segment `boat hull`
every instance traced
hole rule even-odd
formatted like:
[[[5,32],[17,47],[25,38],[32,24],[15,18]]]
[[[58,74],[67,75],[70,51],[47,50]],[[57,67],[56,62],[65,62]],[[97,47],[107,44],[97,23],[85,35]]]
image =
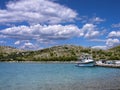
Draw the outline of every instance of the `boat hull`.
[[[77,66],[79,67],[83,67],[94,66],[95,65],[94,62],[90,62],[88,63],[77,63],[76,67]]]

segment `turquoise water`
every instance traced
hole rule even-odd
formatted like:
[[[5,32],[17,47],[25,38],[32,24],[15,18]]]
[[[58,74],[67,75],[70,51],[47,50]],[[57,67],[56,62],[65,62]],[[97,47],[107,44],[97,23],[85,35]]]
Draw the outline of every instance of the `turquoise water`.
[[[120,69],[111,68],[95,67],[75,67],[75,65],[73,64],[49,64],[31,63],[0,63],[0,90],[119,90],[120,88]]]

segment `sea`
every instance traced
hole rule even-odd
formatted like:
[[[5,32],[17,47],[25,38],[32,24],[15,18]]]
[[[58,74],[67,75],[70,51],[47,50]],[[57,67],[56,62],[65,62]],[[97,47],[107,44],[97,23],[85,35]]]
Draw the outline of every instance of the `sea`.
[[[48,63],[26,62],[13,63],[7,62],[1,62],[0,65],[0,90],[120,90],[120,69],[118,68],[113,68],[97,67],[76,67],[75,64],[61,63]]]

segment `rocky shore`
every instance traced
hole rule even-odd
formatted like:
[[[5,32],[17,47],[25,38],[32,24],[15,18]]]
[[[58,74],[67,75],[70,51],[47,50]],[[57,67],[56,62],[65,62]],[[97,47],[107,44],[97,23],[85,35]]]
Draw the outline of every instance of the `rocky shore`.
[[[71,64],[76,64],[76,61],[3,61],[1,62],[12,63],[54,63],[52,64],[56,63],[54,64],[59,63],[64,63],[62,64],[66,63]]]

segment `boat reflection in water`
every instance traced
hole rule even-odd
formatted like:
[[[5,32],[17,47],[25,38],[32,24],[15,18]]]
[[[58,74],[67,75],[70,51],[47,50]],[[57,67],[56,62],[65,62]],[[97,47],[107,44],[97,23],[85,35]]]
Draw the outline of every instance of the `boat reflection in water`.
[[[94,61],[92,57],[92,55],[88,54],[84,54],[86,53],[82,54],[80,58],[79,58],[76,66],[80,67],[79,66],[81,67],[82,66],[94,66]]]

